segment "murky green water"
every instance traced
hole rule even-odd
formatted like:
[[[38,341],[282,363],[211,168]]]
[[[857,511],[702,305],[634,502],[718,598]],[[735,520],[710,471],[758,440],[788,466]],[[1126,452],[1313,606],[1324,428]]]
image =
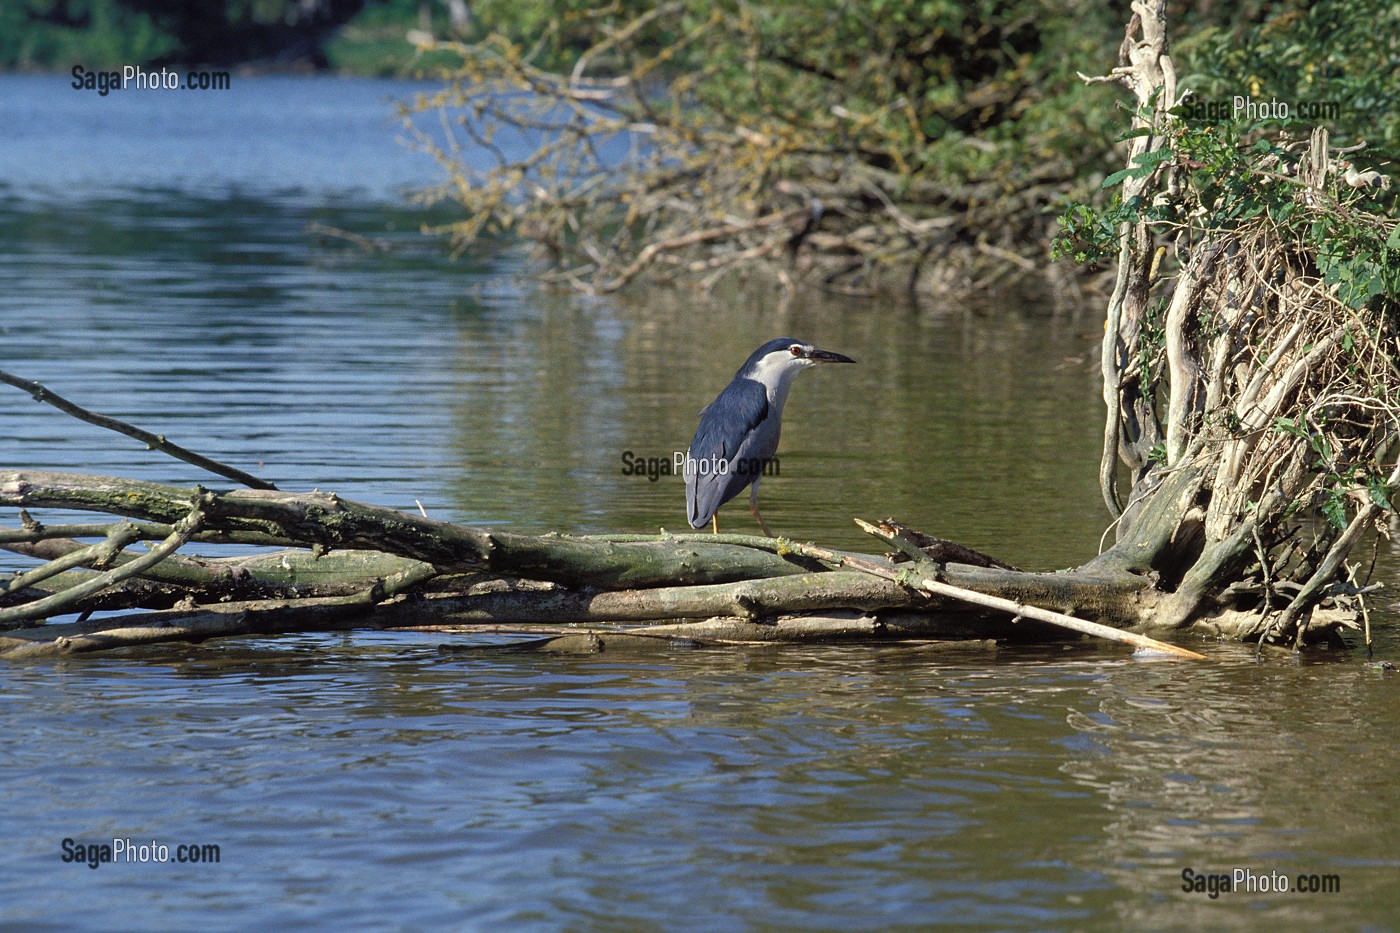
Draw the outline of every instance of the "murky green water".
[[[1,674],[0,924],[125,929],[307,925],[421,928],[964,929],[1390,929],[1399,913],[1395,678],[1351,651],[1295,658],[1212,644],[1209,665],[1151,662],[1091,646],[940,652],[917,648],[799,648],[576,657],[499,652],[442,655],[444,635],[350,635],[228,642],[5,667]],[[764,512],[776,531],[844,546],[865,546],[849,518],[893,516],[1036,569],[1072,566],[1095,552],[1104,520],[1094,482],[1100,414],[1093,369],[1099,325],[1092,307],[1030,299],[904,307],[726,289],[711,297],[659,289],[595,300],[523,287],[524,259],[499,246],[451,262],[412,236],[422,218],[393,199],[396,188],[432,174],[394,146],[383,97],[409,89],[380,82],[239,81],[234,100],[194,104],[76,97],[59,78],[0,78],[0,123],[26,128],[0,147],[0,366],[280,483],[520,530],[638,531],[685,526],[680,480],[623,476],[623,452],[665,458],[688,441],[699,411],[758,342],[788,333],[854,356],[860,365],[802,375],[787,407],[780,476],[763,481]],[[195,482],[201,475],[10,392],[0,395],[0,464]],[[219,845],[219,864],[65,864],[61,840],[98,840]],[[1184,893],[1185,870],[1337,876],[1341,894]],[[372,256],[307,228],[314,223],[385,239],[392,251]],[[720,514],[727,529],[752,530],[747,510],[731,505]],[[1380,578],[1395,580],[1396,558],[1386,546]],[[1397,654],[1390,628],[1380,654]]]

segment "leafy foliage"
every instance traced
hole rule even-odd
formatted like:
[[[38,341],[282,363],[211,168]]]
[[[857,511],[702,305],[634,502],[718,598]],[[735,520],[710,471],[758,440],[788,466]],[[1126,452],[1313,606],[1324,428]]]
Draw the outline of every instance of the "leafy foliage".
[[[145,63],[174,49],[175,42],[145,13],[129,9],[117,0],[10,0],[0,6],[0,64],[21,68],[56,65],[67,68],[76,63],[92,69],[104,69],[126,64]]]
[[[1185,81],[1203,99],[1230,100],[1236,95],[1288,103],[1293,117],[1309,124],[1313,104],[1337,103],[1337,113],[1325,119],[1334,140],[1344,147],[1364,140],[1376,161],[1400,158],[1400,103],[1396,94],[1396,72],[1400,65],[1400,7],[1388,0],[1293,0],[1265,4],[1262,17],[1230,23],[1200,22],[1183,31],[1184,40],[1177,46]]]
[[[1335,287],[1343,305],[1356,308],[1378,299],[1400,300],[1400,234],[1384,212],[1393,212],[1395,203],[1383,188],[1339,183],[1322,192],[1292,177],[1301,143],[1278,131],[1262,138],[1269,126],[1259,123],[1200,123],[1178,119],[1164,148],[1138,156],[1135,166],[1112,174],[1102,184],[1107,188],[1127,177],[1143,177],[1161,166],[1173,168],[1184,191],[1180,196],[1149,204],[1145,199],[1113,200],[1101,211],[1081,202],[1068,207],[1059,219],[1060,231],[1054,243],[1055,254],[1085,264],[1102,262],[1116,251],[1119,226],[1124,223],[1146,222],[1167,234],[1186,229],[1192,237],[1235,230],[1258,220],[1271,224],[1280,238],[1297,244],[1307,254],[1326,285]]]
[[[1120,71],[1138,101],[1128,166],[1106,177],[1098,203],[1071,203],[1060,216],[1055,251],[1085,263],[1119,257],[1105,336],[1104,369],[1109,411],[1101,483],[1111,508],[1119,502],[1114,470],[1120,460],[1132,470],[1133,488],[1120,520],[1128,537],[1170,533],[1171,544],[1156,551],[1152,566],[1173,582],[1176,603],[1165,614],[1176,621],[1210,609],[1218,587],[1236,590],[1235,607],[1256,616],[1251,634],[1303,639],[1311,612],[1321,601],[1354,608],[1353,593],[1332,586],[1350,577],[1344,559],[1363,532],[1382,523],[1400,480],[1394,452],[1400,425],[1400,228],[1387,174],[1362,169],[1355,121],[1335,140],[1328,127],[1297,119],[1274,107],[1211,107],[1174,85],[1160,15],[1155,14],[1132,58],[1120,58]],[[1328,76],[1357,89],[1370,85],[1357,60],[1320,47],[1340,34],[1340,19],[1393,14],[1367,2],[1350,7],[1324,0],[1312,12],[1328,29],[1308,31],[1287,3],[1272,7],[1271,23],[1294,22],[1304,45],[1276,51],[1293,57],[1271,79],[1317,73],[1306,62],[1328,62]],[[1220,72],[1261,63],[1254,51],[1203,41],[1196,46],[1226,56]],[[1265,94],[1260,71],[1236,77],[1235,94]],[[1394,60],[1393,30],[1362,46]],[[1245,29],[1246,42],[1275,42],[1272,32]],[[1143,518],[1164,501],[1168,522]]]
[[[13,67],[58,66],[66,69],[75,63],[96,70],[128,65],[200,64],[225,65],[254,60],[326,64],[321,45],[335,29],[361,12],[370,0],[320,0],[311,4],[290,0],[207,0],[203,3],[180,0],[9,0],[0,7],[0,63]]]
[[[451,180],[437,193],[461,202],[467,217],[450,231],[461,244],[488,230],[513,230],[543,243],[563,276],[591,288],[616,288],[643,271],[718,273],[753,260],[784,260],[799,268],[798,248],[827,284],[868,280],[881,268],[913,266],[956,243],[1034,250],[1045,206],[1110,153],[1112,111],[1084,89],[1070,63],[1105,59],[1117,29],[1114,12],[1098,4],[1003,0],[968,3],[892,0],[861,4],[784,0],[747,4],[675,0],[661,5],[617,2],[602,8],[568,5],[542,22],[531,4],[509,16],[498,3],[478,7],[481,27],[495,30],[477,41],[424,47],[461,56],[442,93],[415,102],[413,113],[440,109],[462,129],[452,138],[425,132],[422,142],[441,157]],[[485,170],[471,160],[484,151],[497,157]]]

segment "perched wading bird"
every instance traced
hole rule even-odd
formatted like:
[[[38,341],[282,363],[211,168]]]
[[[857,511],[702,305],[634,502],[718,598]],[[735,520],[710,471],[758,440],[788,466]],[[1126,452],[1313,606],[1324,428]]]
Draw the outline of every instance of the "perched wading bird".
[[[740,368],[731,383],[700,413],[701,421],[688,450],[684,468],[689,524],[697,530],[710,521],[718,534],[717,511],[725,503],[750,486],[750,509],[766,535],[773,536],[757,507],[758,484],[764,468],[778,450],[782,413],[793,376],[805,368],[823,363],[855,363],[850,357],[818,349],[810,344],[790,338],[777,338],[758,347]]]

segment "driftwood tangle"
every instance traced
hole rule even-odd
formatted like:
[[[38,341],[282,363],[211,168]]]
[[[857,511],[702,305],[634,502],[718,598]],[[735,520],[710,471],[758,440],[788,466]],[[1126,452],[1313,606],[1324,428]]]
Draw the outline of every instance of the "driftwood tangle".
[[[1393,243],[1396,223],[1374,212],[1346,158],[1362,146],[1335,150],[1322,126],[1301,142],[1279,136],[1266,155],[1245,160],[1227,181],[1254,200],[1231,207],[1209,177],[1199,182],[1190,173],[1203,165],[1176,150],[1198,144],[1174,109],[1184,100],[1168,50],[1164,1],[1136,0],[1118,65],[1109,76],[1085,80],[1120,82],[1131,90],[1137,107],[1121,201],[1140,205],[1136,217],[1120,225],[1117,277],[1107,312],[1101,364],[1107,413],[1100,479],[1105,501],[1116,518],[1117,546],[1090,565],[1156,575],[1159,598],[1153,622],[1158,628],[1213,627],[1229,637],[1294,644],[1330,635],[1365,609],[1364,592],[1346,558],[1366,533],[1387,531],[1383,518],[1400,477],[1393,454],[1400,427],[1400,374],[1394,294],[1364,300],[1343,293],[1334,263],[1348,236]],[[1347,230],[1330,240],[1308,231]]]
[[[0,546],[49,561],[9,583],[0,599],[0,624],[9,627],[52,615],[125,607],[149,610],[134,616],[12,629],[0,639],[0,654],[20,657],[229,635],[365,627],[419,627],[430,623],[484,626],[670,623],[653,633],[715,642],[897,638],[983,638],[1011,633],[1014,623],[1028,636],[1047,634],[1033,622],[983,621],[985,606],[967,610],[969,597],[1014,616],[1054,620],[1054,611],[1076,611],[1118,623],[1131,620],[1141,581],[1074,574],[1046,575],[920,560],[915,572],[886,559],[838,553],[774,539],[711,535],[578,537],[521,535],[455,525],[316,492],[302,495],[264,489],[218,491],[102,476],[38,472],[0,473],[0,505],[21,508],[26,521],[18,528],[0,530]],[[43,525],[29,518],[29,508],[101,511],[127,519],[110,525]],[[188,541],[283,546],[247,557],[213,559],[175,554]],[[118,546],[139,538],[162,543],[139,557]],[[99,545],[84,545],[73,536],[103,536]],[[1183,653],[1139,638],[1138,645]]]

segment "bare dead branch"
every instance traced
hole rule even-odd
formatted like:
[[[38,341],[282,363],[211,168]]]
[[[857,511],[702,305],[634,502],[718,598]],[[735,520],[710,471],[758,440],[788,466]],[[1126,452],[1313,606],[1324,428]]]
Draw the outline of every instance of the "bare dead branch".
[[[0,369],[0,381],[29,393],[35,400],[52,406],[80,420],[133,438],[146,444],[148,449],[159,451],[212,473],[219,475],[254,489],[277,489],[274,485],[236,468],[223,464],[168,441],[163,435],[157,435],[114,418],[89,411],[58,395],[39,383],[20,378]]]

